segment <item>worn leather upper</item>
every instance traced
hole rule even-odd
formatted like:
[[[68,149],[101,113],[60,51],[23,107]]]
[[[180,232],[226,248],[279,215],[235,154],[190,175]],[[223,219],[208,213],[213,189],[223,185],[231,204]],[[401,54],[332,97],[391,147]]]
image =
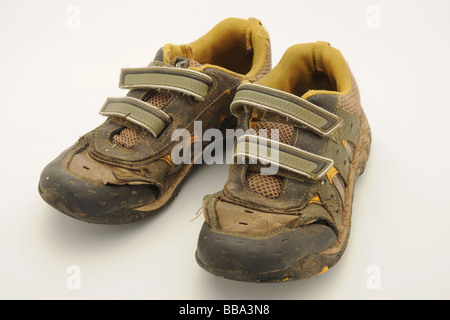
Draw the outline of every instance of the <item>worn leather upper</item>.
[[[344,206],[350,204],[352,199],[346,199],[345,188],[354,182],[355,177],[349,175],[353,160],[353,150],[358,143],[361,121],[361,109],[357,86],[349,69],[343,69],[348,76],[339,76],[349,83],[344,92],[329,90],[310,90],[303,96],[306,100],[339,118],[342,122],[331,135],[324,135],[300,123],[292,121],[276,111],[255,112],[256,109],[266,109],[257,105],[248,104],[238,116],[238,127],[247,130],[252,129],[256,120],[274,124],[279,123],[292,125],[292,134],[289,140],[284,143],[312,154],[333,160],[333,167],[319,179],[312,179],[280,167],[276,176],[281,185],[279,193],[275,196],[268,196],[249,186],[249,176],[254,173],[259,174],[262,164],[234,164],[230,166],[228,178],[221,192],[205,197],[204,202],[205,217],[210,227],[221,232],[234,234],[238,233],[245,237],[263,236],[319,222],[328,226],[338,234],[343,230],[347,217],[343,217]],[[278,67],[274,75],[281,80],[284,71],[287,78],[295,79],[296,72],[295,68],[283,69]],[[311,54],[303,47],[298,46],[290,49],[297,55]],[[313,44],[312,49],[322,47],[327,51],[329,44]],[[262,79],[262,83],[271,83],[272,72]],[[272,179],[260,179],[261,189],[267,188],[262,184]],[[331,80],[334,69],[327,70]],[[302,77],[301,73],[297,73],[297,77]],[[335,54],[339,60],[341,55]],[[295,61],[291,56],[288,60]],[[311,64],[316,60],[311,59]],[[259,119],[255,118],[259,113]]]

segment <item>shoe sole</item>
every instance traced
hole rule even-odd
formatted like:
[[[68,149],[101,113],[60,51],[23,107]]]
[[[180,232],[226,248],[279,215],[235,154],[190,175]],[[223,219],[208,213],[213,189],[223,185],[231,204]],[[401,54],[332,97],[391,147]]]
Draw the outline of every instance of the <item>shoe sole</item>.
[[[186,164],[176,174],[170,187],[159,197],[150,203],[146,205],[136,208],[131,208],[127,210],[114,213],[97,216],[93,216],[71,210],[65,201],[64,197],[61,196],[55,188],[48,188],[43,191],[39,184],[38,190],[40,195],[46,202],[59,211],[75,219],[89,223],[115,225],[132,223],[146,218],[157,213],[165,207],[176,198],[181,188],[182,183],[192,170],[193,168],[193,164]]]

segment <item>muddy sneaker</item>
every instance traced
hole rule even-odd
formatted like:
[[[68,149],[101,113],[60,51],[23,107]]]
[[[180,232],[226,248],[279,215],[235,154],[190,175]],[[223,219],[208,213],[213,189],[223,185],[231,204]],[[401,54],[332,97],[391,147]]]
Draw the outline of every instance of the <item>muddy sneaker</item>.
[[[171,157],[172,149],[178,144],[180,139],[173,140],[172,135],[176,129],[186,129],[193,141],[194,123],[202,122],[202,130],[213,128],[223,130],[234,127],[236,123],[235,117],[230,113],[230,105],[238,85],[245,79],[255,81],[265,75],[271,68],[270,40],[267,32],[258,19],[246,19],[229,18],[221,22],[201,38],[186,45],[167,44],[158,51],[153,62],[147,67],[122,69],[120,77],[120,87],[129,90],[125,97],[109,98],[101,109],[100,114],[107,117],[106,121],[96,129],[86,134],[49,164],[42,172],[39,183],[39,193],[46,202],[58,210],[74,218],[92,223],[113,224],[122,224],[142,219],[164,206],[176,195],[181,183],[192,169],[193,161],[174,163]]]
[[[229,177],[222,191],[215,194],[205,196],[203,204],[205,222],[199,235],[196,257],[200,266],[216,275],[235,280],[254,282],[276,282],[301,279],[325,272],[339,260],[345,250],[349,236],[354,189],[356,180],[363,172],[368,159],[371,142],[370,128],[361,106],[357,84],[341,52],[326,43],[319,42],[292,46],[285,53],[277,66],[266,76],[255,83],[240,84],[230,109],[238,117],[238,127],[245,131],[236,140],[234,155],[235,163],[230,166]]]

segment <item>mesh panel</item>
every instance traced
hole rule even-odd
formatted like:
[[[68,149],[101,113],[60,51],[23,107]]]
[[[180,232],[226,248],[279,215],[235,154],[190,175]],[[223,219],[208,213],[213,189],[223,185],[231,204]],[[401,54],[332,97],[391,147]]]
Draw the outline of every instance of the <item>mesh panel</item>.
[[[124,128],[120,133],[113,136],[113,141],[117,144],[127,148],[133,147],[137,141],[139,137],[139,133],[135,130],[130,128]],[[165,90],[158,90],[151,94],[151,95],[146,101],[150,104],[158,108],[161,108],[168,102],[172,95],[172,92]]]
[[[269,198],[277,198],[281,193],[283,178],[279,176],[261,175],[258,173],[247,173],[246,181],[248,186],[251,190]],[[257,132],[262,129],[267,130],[267,138],[271,139],[271,130],[275,129],[279,129],[279,141],[286,144],[290,145],[293,135],[293,127],[287,124],[271,122],[261,121],[256,124],[255,128]]]
[[[135,130],[128,128],[124,128],[120,133],[113,136],[113,141],[117,144],[129,148],[133,147],[137,141],[139,137],[139,133]],[[156,90],[147,98],[146,102],[158,108],[161,108],[169,101],[173,94],[173,92],[165,89]],[[194,67],[198,67],[201,65],[197,62],[189,59],[189,67],[193,66]]]
[[[125,147],[129,148],[135,145],[135,144],[139,138],[139,134],[138,132],[134,130],[129,128],[125,128],[118,134],[114,135],[113,139],[114,143],[121,145]]]
[[[351,84],[352,84],[351,91],[346,95],[342,95],[340,98],[340,107],[344,110],[348,111],[354,115],[359,116],[362,108],[360,102],[360,96],[358,86],[353,75],[351,71],[348,72],[350,72]]]
[[[247,185],[254,191],[260,194],[270,198],[278,198],[281,192],[282,183],[282,179],[277,176],[261,175],[258,173],[249,173],[246,179]]]
[[[170,90],[166,90],[160,89],[162,90],[155,91],[147,100],[148,103],[158,108],[162,108],[169,100],[172,96],[172,92],[168,91]]]
[[[255,129],[258,133],[259,130],[267,130],[267,138],[272,139],[271,130],[278,130],[278,136],[279,134],[278,141],[286,144],[290,144],[292,139],[293,133],[293,128],[292,126],[288,124],[278,123],[273,122],[261,121],[256,124]]]

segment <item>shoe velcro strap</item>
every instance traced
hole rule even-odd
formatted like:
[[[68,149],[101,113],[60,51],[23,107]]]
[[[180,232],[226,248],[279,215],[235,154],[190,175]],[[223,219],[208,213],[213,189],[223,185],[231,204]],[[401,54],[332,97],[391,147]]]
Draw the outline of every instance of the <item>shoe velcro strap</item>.
[[[128,89],[139,88],[144,89],[148,88],[153,89],[163,89],[172,90],[190,95],[202,101],[208,92],[209,88],[213,81],[208,75],[195,70],[173,67],[153,66],[142,68],[125,68],[121,70],[119,86],[121,88]]]
[[[135,123],[151,132],[154,137],[158,137],[160,133],[164,130],[171,121],[171,118],[164,112],[156,107],[138,99],[127,97],[121,98],[108,98],[99,113],[105,116],[119,116],[131,122]]]
[[[289,171],[314,180],[318,180],[328,172],[333,166],[335,162],[331,159],[325,158],[286,144],[254,135],[243,135],[238,139],[235,147],[234,156],[239,159],[246,158],[258,160],[263,164],[269,163]]]
[[[341,124],[342,120],[334,114],[329,112],[318,106],[306,100],[289,93],[256,84],[246,83],[239,86],[231,106],[231,110],[233,114],[238,115],[242,112],[243,106],[247,105],[286,116],[290,119],[296,122],[306,126],[318,133],[324,136],[328,136]]]

